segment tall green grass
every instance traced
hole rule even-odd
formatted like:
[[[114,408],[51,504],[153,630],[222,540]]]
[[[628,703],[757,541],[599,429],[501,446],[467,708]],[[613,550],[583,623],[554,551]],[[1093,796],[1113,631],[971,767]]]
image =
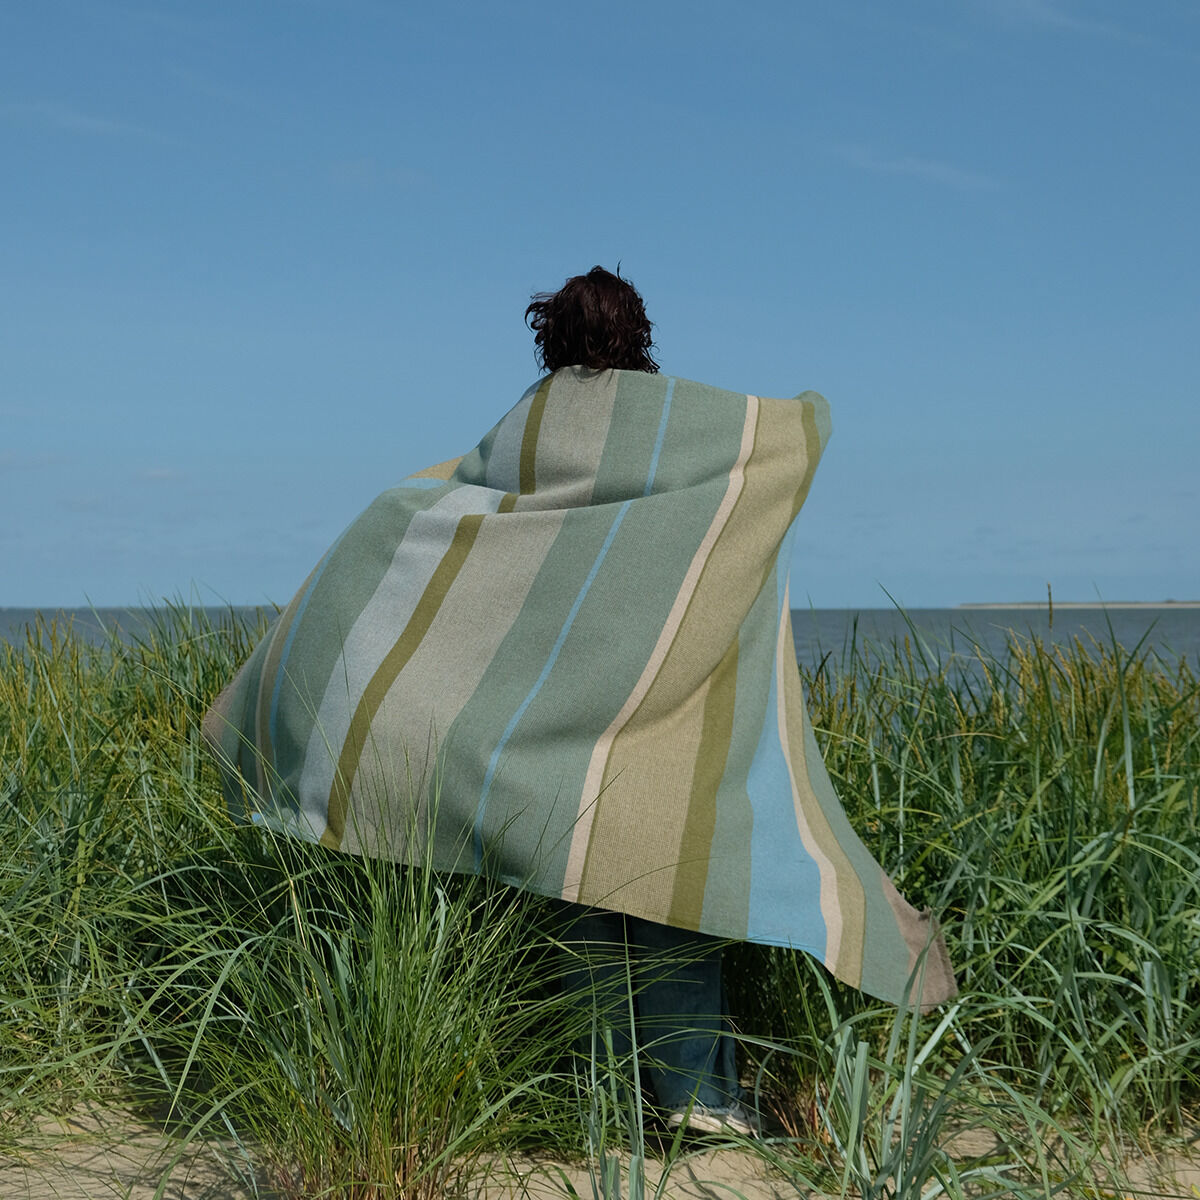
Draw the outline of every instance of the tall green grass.
[[[97,1096],[171,1111],[183,1127],[219,1134],[270,1166],[285,1195],[441,1195],[485,1156],[523,1146],[571,1154],[623,1142],[636,1159],[646,1145],[641,1116],[601,1102],[600,1082],[572,1079],[569,1047],[578,1010],[558,994],[539,905],[502,887],[333,854],[232,825],[221,805],[214,768],[199,741],[199,717],[262,631],[174,605],[136,643],[91,646],[62,626],[39,627],[22,646],[0,648],[0,1083],[5,1104],[0,1139],[15,1140],[35,1114]],[[879,648],[851,644],[808,678],[812,716],[851,819],[910,898],[941,912],[964,994],[955,1009],[914,1020],[874,1007],[793,954],[752,946],[733,947],[727,972],[747,1070],[781,1137],[760,1151],[815,1187],[910,1196],[1066,1188],[1091,1144],[1182,1127],[1200,1103],[1200,685],[1189,666],[1107,644],[1057,648],[1015,639],[1002,659],[977,655],[966,670],[913,639]],[[997,1149],[965,1168],[943,1147],[946,1130],[976,1122],[994,1131]]]
[[[942,913],[963,992],[973,999],[970,1031],[989,1041],[985,1061],[1052,1112],[1068,1112],[1126,1130],[1181,1127],[1200,1094],[1200,685],[1186,661],[1162,662],[1151,653],[1077,641],[1064,647],[1014,637],[1003,661],[977,653],[965,662],[918,644],[914,637],[885,647],[849,645],[836,669],[827,660],[809,685],[812,716],[851,819],[912,901]],[[813,1023],[789,956],[745,946],[741,951],[742,1007],[754,1023],[800,1040]],[[863,1007],[843,992],[845,1007]]]
[[[122,1029],[125,982],[141,961],[141,944],[154,933],[145,925],[143,894],[198,848],[228,836],[228,823],[217,803],[195,722],[230,663],[245,654],[256,633],[232,621],[215,628],[177,608],[134,646],[92,645],[59,625],[38,625],[22,647],[0,647],[0,835],[5,846],[0,864],[0,1065],[9,1095],[31,1093],[69,1103]]]

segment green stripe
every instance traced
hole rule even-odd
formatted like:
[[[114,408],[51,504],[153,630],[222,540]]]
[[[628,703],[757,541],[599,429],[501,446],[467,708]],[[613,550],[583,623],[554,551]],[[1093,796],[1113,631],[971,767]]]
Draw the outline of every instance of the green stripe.
[[[329,800],[327,829],[321,840],[323,844],[337,849],[344,835],[347,802],[376,711],[403,668],[422,641],[445,597],[466,560],[484,519],[484,514],[471,514],[460,519],[449,548],[434,572],[405,628],[375,673],[360,699],[343,744]]]
[[[283,649],[303,598],[321,564],[319,564],[309,574],[271,631],[260,665],[260,672],[254,686],[252,709],[255,719],[255,731],[259,755],[258,768],[258,791],[265,797],[268,793],[264,764],[274,764],[274,749],[270,735],[270,723],[271,695],[274,689]]]
[[[539,434],[553,375],[540,385],[532,400],[524,431],[520,455],[519,470],[519,485],[521,494],[526,495],[534,492],[536,485],[536,451]]]
[[[261,801],[247,795],[246,785],[255,790],[254,780],[262,781],[263,773],[257,747],[251,738],[252,722],[252,698],[256,694],[267,647],[265,642],[261,642],[233,681],[220,695],[206,718],[206,732],[215,735],[219,747],[218,754],[220,762],[235,764],[240,777],[234,781],[229,770],[223,770],[223,789],[231,810],[245,820],[247,807],[268,802],[264,792]]]
[[[643,495],[652,460],[657,431],[662,419],[665,382],[662,376],[622,372],[618,376],[609,425],[601,452],[595,468],[591,500],[593,504],[618,501]],[[586,396],[580,396],[578,402],[586,402]]]

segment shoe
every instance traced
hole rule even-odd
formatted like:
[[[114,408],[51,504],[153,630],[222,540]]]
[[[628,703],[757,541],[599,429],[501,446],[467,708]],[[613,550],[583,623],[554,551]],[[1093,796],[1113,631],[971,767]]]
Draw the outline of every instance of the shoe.
[[[666,1123],[669,1131],[675,1131],[682,1127],[689,1133],[711,1134],[734,1134],[752,1139],[761,1135],[761,1127],[756,1115],[749,1112],[738,1103],[730,1106],[712,1107],[695,1105],[688,1109],[675,1111],[668,1116]]]

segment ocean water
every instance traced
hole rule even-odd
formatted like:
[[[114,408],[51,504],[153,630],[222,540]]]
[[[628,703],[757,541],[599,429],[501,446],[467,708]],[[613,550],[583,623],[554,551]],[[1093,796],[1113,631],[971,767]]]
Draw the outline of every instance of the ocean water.
[[[53,623],[60,628],[69,626],[73,633],[94,644],[100,644],[114,635],[127,643],[146,635],[152,630],[162,610],[150,607],[60,608],[0,608],[0,642],[23,643],[29,630],[40,617],[45,627]],[[200,609],[213,624],[227,618],[231,611],[252,622],[258,612],[265,612],[270,618],[275,615],[275,609],[247,606],[230,608],[221,606]]]
[[[1129,651],[1140,645],[1169,662],[1184,658],[1194,667],[1200,667],[1200,605],[1179,604],[1158,606],[1055,606],[1052,621],[1047,607],[967,607],[940,609],[796,609],[791,613],[798,660],[808,667],[827,659],[835,668],[851,646],[884,646],[906,637],[931,659],[969,660],[976,645],[992,655],[1002,655],[1010,637],[1039,638],[1048,643],[1069,643],[1076,638],[1110,647],[1114,642]],[[156,610],[143,608],[47,610],[0,608],[0,641],[23,642],[26,628],[41,614],[44,619],[70,623],[74,631],[93,641],[101,641],[112,632],[128,640],[146,632],[154,620]],[[215,621],[229,610],[216,608],[205,610]],[[237,612],[251,617],[258,610],[242,607]]]
[[[1185,658],[1194,667],[1200,666],[1200,605],[1177,604],[1158,606],[1055,606],[1052,616],[1046,606],[1010,607],[971,606],[943,609],[792,610],[792,621],[799,662],[813,666],[826,657],[836,667],[851,644],[886,647],[907,637],[915,655],[923,650],[930,659],[963,661],[974,658],[976,646],[990,656],[1002,657],[1011,639],[1040,639],[1043,643],[1069,645],[1077,638],[1087,646],[1096,644],[1111,648],[1114,644],[1131,653],[1135,648],[1156,653],[1166,663]]]

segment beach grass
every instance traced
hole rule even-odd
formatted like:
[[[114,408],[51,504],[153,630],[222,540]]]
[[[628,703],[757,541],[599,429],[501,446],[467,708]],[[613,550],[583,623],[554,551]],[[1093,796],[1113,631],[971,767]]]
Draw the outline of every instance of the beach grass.
[[[64,626],[37,626],[23,645],[0,647],[0,1025],[1,1149],[19,1147],[39,1115],[95,1100],[169,1115],[177,1130],[224,1139],[235,1159],[266,1163],[282,1195],[435,1197],[458,1189],[482,1163],[512,1152],[592,1157],[598,1195],[614,1191],[613,1151],[644,1157],[654,1124],[608,1078],[578,1077],[569,1052],[581,1010],[562,994],[542,905],[500,885],[331,853],[230,822],[198,730],[201,715],[262,632],[230,613],[221,621],[176,603],[134,642],[91,645]],[[747,1079],[774,1133],[756,1152],[801,1185],[862,1196],[1080,1193],[1099,1185],[1088,1164],[1140,1139],[1179,1137],[1200,1110],[1200,684],[1188,664],[1112,643],[1056,647],[1014,638],[1004,656],[924,645],[916,636],[878,647],[851,640],[806,674],[811,716],[851,820],[910,900],[940,914],[963,992],[956,1003],[921,1017],[899,1014],[831,981],[807,957],[750,944],[730,947],[727,975]],[[954,1144],[973,1128],[991,1140],[964,1160]]]

